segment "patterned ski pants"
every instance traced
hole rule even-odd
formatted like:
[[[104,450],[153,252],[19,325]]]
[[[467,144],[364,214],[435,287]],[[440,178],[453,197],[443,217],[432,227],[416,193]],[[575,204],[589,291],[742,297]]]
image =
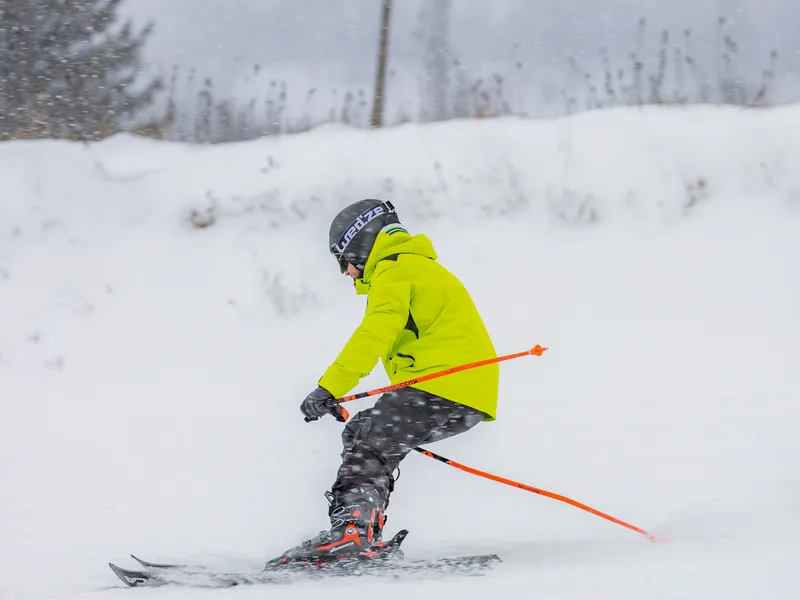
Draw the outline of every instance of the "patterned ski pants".
[[[411,387],[383,394],[372,408],[359,412],[348,422],[342,434],[343,447],[342,462],[332,489],[334,500],[355,487],[373,487],[381,494],[387,506],[389,496],[394,488],[394,472],[405,456],[416,446],[441,440],[467,431],[483,420],[486,414],[471,408],[450,401]]]

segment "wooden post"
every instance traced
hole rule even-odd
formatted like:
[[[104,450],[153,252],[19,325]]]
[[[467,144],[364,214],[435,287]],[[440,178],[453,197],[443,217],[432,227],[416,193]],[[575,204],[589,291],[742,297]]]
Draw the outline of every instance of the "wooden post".
[[[383,122],[383,114],[386,84],[386,74],[388,58],[388,49],[391,9],[392,7],[392,0],[384,0],[382,12],[380,36],[378,62],[371,127],[378,128],[382,126]]]

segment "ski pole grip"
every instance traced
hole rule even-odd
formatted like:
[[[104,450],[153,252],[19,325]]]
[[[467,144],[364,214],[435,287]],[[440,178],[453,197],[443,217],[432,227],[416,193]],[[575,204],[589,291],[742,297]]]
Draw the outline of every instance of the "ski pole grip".
[[[331,398],[332,404],[330,413],[335,417],[337,421],[342,422],[346,422],[349,418],[349,412],[336,401]],[[317,419],[305,417],[304,420],[306,423],[311,422],[317,420]]]
[[[335,408],[332,411],[332,413],[336,419],[340,422],[346,422],[349,418],[349,412],[343,407],[337,404]]]
[[[330,398],[328,401],[328,405],[330,408],[330,413],[335,417],[337,421],[342,422],[346,422],[349,417],[348,411],[340,405],[340,399]]]

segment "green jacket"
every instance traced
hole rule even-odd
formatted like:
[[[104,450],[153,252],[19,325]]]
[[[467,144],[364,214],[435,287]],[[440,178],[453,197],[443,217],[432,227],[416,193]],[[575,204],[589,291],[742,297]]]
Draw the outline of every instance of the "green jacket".
[[[430,240],[424,235],[411,236],[399,225],[389,225],[380,232],[365,266],[363,278],[356,282],[357,293],[368,294],[366,315],[334,362],[319,380],[319,384],[335,397],[342,397],[355,387],[360,379],[368,375],[380,358],[392,384],[460,365],[495,357],[496,352],[480,316],[467,291],[458,279],[436,261],[436,254]],[[438,396],[479,410],[487,414],[487,420],[495,420],[498,396],[499,366],[494,364],[449,375],[411,386]]]

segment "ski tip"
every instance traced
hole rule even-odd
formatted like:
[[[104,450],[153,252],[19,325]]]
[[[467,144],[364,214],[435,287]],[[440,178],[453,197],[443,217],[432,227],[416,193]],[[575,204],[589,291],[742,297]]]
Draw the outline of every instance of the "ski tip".
[[[109,567],[119,579],[129,587],[135,587],[139,585],[149,585],[149,578],[145,573],[127,570],[112,563],[108,563]]]
[[[126,579],[124,572],[125,570],[118,566],[110,562],[109,561],[108,565],[114,574],[124,583],[131,588],[134,585]]]
[[[152,563],[139,558],[132,554],[130,556],[143,567],[147,569],[163,569],[184,568],[186,565],[178,564]]]
[[[130,553],[130,557],[141,565],[141,566],[146,567],[153,566],[149,563],[139,558],[135,555]]]
[[[145,568],[149,567],[150,565],[148,562],[143,560],[139,558],[135,555],[130,553],[130,557],[134,560],[140,565]]]

